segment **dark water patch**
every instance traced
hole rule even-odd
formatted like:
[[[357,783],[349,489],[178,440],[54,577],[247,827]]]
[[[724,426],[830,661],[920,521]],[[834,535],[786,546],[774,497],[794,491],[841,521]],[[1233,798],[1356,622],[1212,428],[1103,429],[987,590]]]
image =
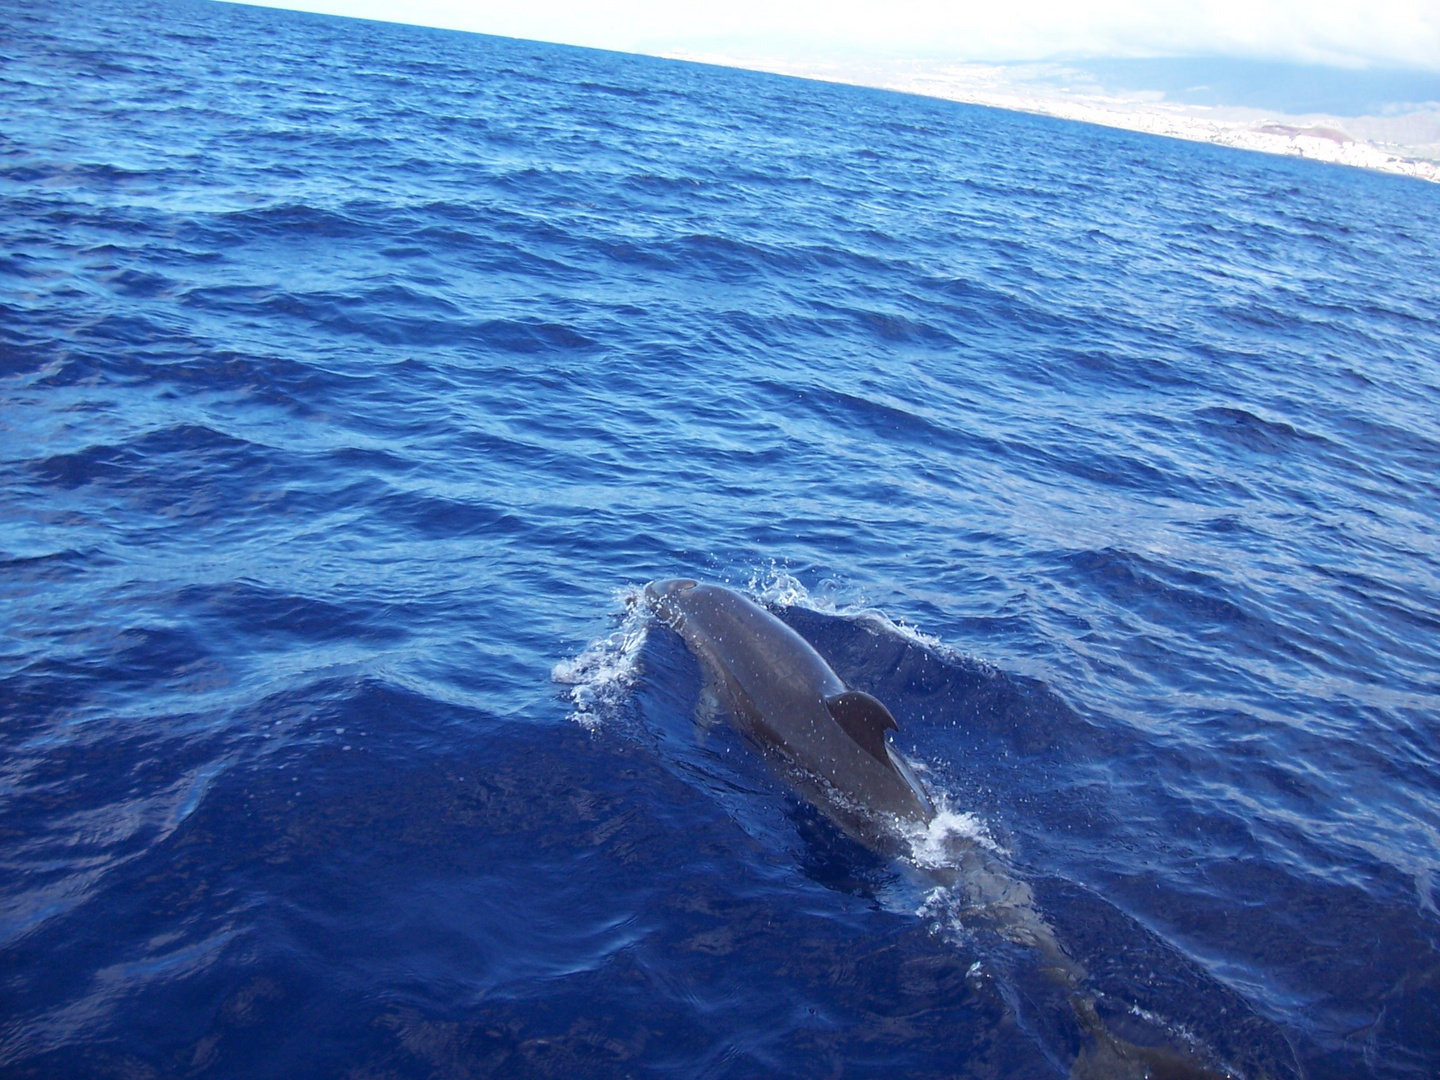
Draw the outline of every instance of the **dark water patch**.
[[[1136,922],[1095,893],[1066,879],[1039,879],[1035,884],[1046,910],[1052,914],[1072,953],[1084,966],[1100,995],[1098,1010],[1115,1036],[1141,1046],[1166,1045],[1156,1032],[1178,1025],[1225,1064],[1252,1074],[1276,1077],[1306,1076],[1305,1066],[1274,1022],[1260,1012],[1240,994],[1213,977],[1162,938]],[[1173,1014],[1177,1003],[1184,1001],[1186,1012],[1183,1018]]]
[[[1203,630],[1206,626],[1233,627],[1254,619],[1240,605],[1225,597],[1229,591],[1214,579],[1193,571],[1177,571],[1131,552],[1115,549],[1080,552],[1070,560],[1076,574],[1102,590],[1123,607],[1167,625],[1193,627]]]
[[[161,297],[169,293],[173,287],[173,281],[165,276],[133,270],[120,271],[109,279],[110,286],[118,292],[124,295],[138,298],[153,299]]]
[[[5,377],[30,374],[43,368],[54,360],[57,352],[53,338],[20,332],[6,327],[0,322],[0,365]],[[10,314],[7,305],[0,305],[0,315]]]
[[[1321,566],[1317,568],[1317,572],[1335,581],[1342,592],[1358,603],[1379,608],[1386,618],[1404,623],[1425,640],[1437,640],[1429,635],[1440,630],[1440,595],[1425,589],[1416,582],[1403,589],[1370,575]]]
[[[368,235],[364,223],[351,216],[332,210],[300,204],[283,205],[232,212],[220,218],[223,228],[232,236],[270,236],[288,239],[324,238],[329,239],[350,239],[363,238]]]
[[[286,595],[243,581],[212,587],[193,586],[182,591],[173,602],[193,612],[196,619],[230,640],[229,651],[273,648],[275,641],[317,643],[340,639],[382,644],[402,640],[406,634],[395,626],[385,610],[324,602],[301,596]],[[236,634],[252,640],[243,646],[233,639]]]
[[[456,500],[427,498],[410,493],[397,492],[383,500],[378,510],[389,519],[404,519],[422,536],[435,539],[513,533],[525,529],[523,520],[499,508],[472,504]]]
[[[1321,437],[1298,429],[1286,422],[1265,420],[1244,409],[1218,406],[1201,410],[1197,415],[1203,427],[1225,439],[1235,442],[1248,452],[1284,454],[1298,441],[1329,442]]]
[[[83,552],[72,550],[63,550],[37,555],[0,555],[0,566],[18,572],[7,579],[9,583],[14,584],[22,574],[27,579],[61,579],[103,559],[95,552]]]
[[[284,768],[231,769],[151,859],[118,867],[88,906],[26,940],[24,952],[62,948],[105,954],[104,968],[127,974],[125,998],[63,979],[63,967],[27,980],[31,993],[72,998],[112,1029],[131,1030],[144,1015],[167,1014],[171,1021],[128,1053],[154,1068],[185,1064],[230,1073],[277,1062],[331,1061],[338,1039],[355,1063],[381,1061],[409,1076],[449,1065],[566,1068],[602,1073],[647,1061],[689,1071],[729,1058],[762,1075],[812,1074],[816,1052],[827,1064],[897,1054],[918,1075],[942,1075],[949,1053],[978,1046],[1002,1063],[1026,1060],[1024,1050],[983,1031],[967,1013],[999,1009],[967,986],[962,967],[894,920],[878,938],[862,939],[808,912],[775,907],[772,885],[759,878],[748,900],[732,896],[722,870],[735,862],[724,820],[697,810],[685,790],[617,746],[597,746],[578,733],[556,745],[552,733],[490,737],[481,756],[396,766],[368,746],[398,736],[433,708],[376,687],[327,712],[356,739],[352,750],[320,745]],[[11,1066],[70,1071],[100,1062],[79,1031],[56,1016],[45,1040],[10,1042]],[[163,923],[185,927],[179,938],[139,952],[95,931],[98,906],[122,925]],[[746,988],[725,975],[734,956],[772,954],[781,942],[789,943],[771,989]],[[534,877],[546,901],[483,887],[502,870]],[[667,865],[660,840],[681,819],[694,857],[683,866]],[[240,886],[261,865],[282,908],[257,907]],[[658,787],[676,796],[673,823],[646,810]],[[573,762],[599,755],[613,764],[610,779],[576,771]],[[331,975],[322,982],[307,972],[316,952],[332,955]],[[406,927],[438,917],[418,951]],[[736,1023],[749,1023],[752,1035],[738,1042],[722,1034]],[[636,996],[656,1002],[643,1021],[634,1011]],[[588,852],[590,869],[575,876],[576,852]],[[136,906],[133,882],[142,880],[149,902]],[[261,1024],[281,1039],[255,1041],[254,1028]],[[471,854],[457,862],[453,853],[461,836]],[[207,852],[228,851],[218,866]]]
[[[303,414],[323,404],[329,394],[342,385],[355,384],[355,377],[317,364],[299,362],[282,356],[249,354],[231,350],[207,348],[175,351],[168,355],[142,357],[105,357],[105,367],[120,375],[153,385],[170,384],[182,392],[241,393],[258,401],[281,406]]]
[[[105,315],[97,319],[85,321],[71,330],[76,338],[130,347],[149,348],[161,343],[172,344],[187,340],[181,325],[168,311],[165,316],[143,315]]]
[[[28,464],[28,472],[40,485],[70,490],[94,483],[117,488],[141,473],[151,479],[150,491],[155,495],[160,486],[177,492],[185,482],[185,472],[192,477],[211,468],[242,465],[254,459],[257,446],[201,425],[180,425],[175,427],[149,432],[123,445],[95,445],[70,453],[53,455]],[[156,457],[172,459],[168,469],[156,470],[153,461]]]

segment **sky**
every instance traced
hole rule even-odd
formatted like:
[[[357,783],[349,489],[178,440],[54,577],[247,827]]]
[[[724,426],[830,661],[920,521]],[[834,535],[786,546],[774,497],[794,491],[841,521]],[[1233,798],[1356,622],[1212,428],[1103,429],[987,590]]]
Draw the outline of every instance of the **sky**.
[[[1418,68],[1440,72],[1440,0],[958,0],[480,0],[267,0],[270,6],[455,29],[575,45],[655,54],[720,53],[792,59],[915,59],[1010,62],[1066,57],[1206,56],[1365,68]]]

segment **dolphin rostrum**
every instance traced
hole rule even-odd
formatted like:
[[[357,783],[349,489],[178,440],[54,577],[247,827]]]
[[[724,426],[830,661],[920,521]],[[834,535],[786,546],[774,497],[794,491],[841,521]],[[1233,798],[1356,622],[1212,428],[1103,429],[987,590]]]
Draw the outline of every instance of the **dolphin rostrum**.
[[[730,589],[684,578],[651,582],[645,593],[663,622],[681,635],[704,669],[708,681],[726,707],[734,725],[769,756],[778,757],[788,779],[846,830],[875,847],[881,839],[875,828],[881,814],[923,825],[935,817],[935,808],[904,756],[892,746],[886,734],[898,726],[885,705],[867,693],[848,689],[815,649],[788,625],[750,599]]]

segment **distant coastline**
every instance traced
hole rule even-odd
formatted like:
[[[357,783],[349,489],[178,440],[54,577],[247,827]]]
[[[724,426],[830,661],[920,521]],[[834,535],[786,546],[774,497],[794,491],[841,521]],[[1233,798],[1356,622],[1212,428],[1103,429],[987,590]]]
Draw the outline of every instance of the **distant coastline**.
[[[1083,66],[1060,63],[995,64],[922,61],[832,61],[728,55],[714,52],[671,50],[663,54],[669,58],[890,90],[1061,118],[1188,140],[1375,170],[1440,183],[1440,102],[1429,102],[1376,115],[1343,116],[1328,112],[1294,113],[1245,105],[1198,104],[1172,100],[1160,91],[1116,91],[1100,85]]]

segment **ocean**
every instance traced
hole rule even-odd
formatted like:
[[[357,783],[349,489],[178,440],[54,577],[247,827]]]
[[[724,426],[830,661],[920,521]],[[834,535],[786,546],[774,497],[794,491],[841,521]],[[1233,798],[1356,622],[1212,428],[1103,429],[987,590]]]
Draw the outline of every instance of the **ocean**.
[[[1098,1041],[1075,1002],[1091,1001],[1107,1032],[1241,1078],[1435,1077],[1440,1052],[1440,188],[1414,180],[910,96],[636,56],[188,0],[32,1],[8,8],[0,42],[0,1073],[7,1077],[1056,1077],[1094,1075]],[[986,868],[959,881],[858,844],[785,784],[731,727],[696,725],[706,696],[700,665],[642,601],[644,583],[680,575],[728,585],[756,597],[813,644],[845,682],[886,702],[951,842]],[[1066,988],[1003,914],[1009,904],[1048,929],[1084,976]]]

